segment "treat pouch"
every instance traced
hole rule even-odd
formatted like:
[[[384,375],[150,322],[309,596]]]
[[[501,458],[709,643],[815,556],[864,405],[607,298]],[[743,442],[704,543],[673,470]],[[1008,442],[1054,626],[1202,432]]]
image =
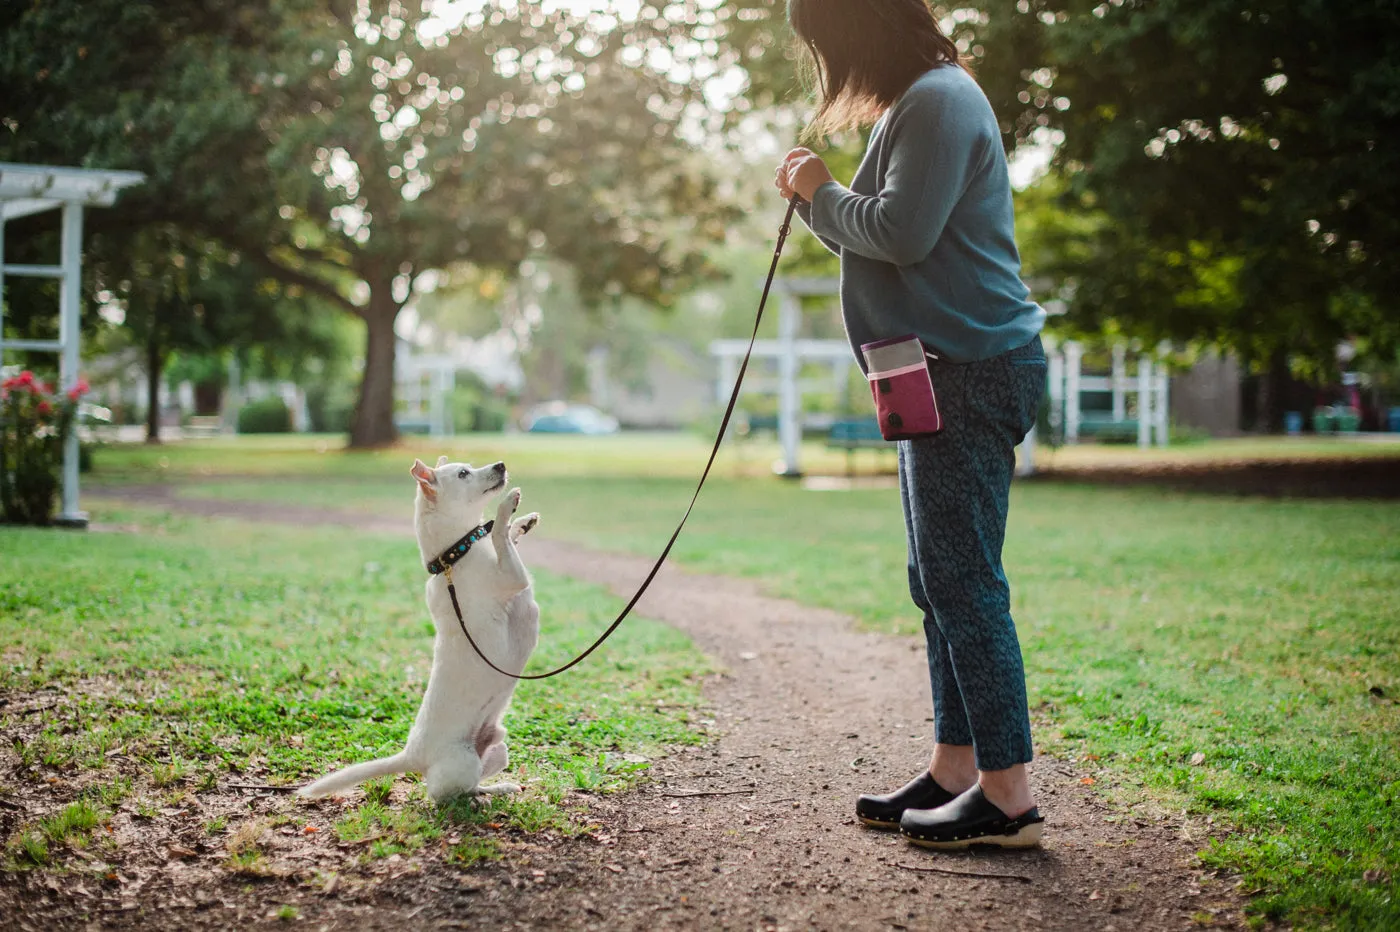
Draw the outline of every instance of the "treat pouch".
[[[939,432],[943,425],[929,371],[930,354],[918,336],[909,335],[865,344],[861,346],[882,435],[887,440],[904,440],[927,436]]]

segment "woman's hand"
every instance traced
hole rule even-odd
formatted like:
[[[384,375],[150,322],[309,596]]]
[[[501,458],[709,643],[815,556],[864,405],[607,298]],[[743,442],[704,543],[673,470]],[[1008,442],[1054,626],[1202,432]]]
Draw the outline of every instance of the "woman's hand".
[[[827,182],[834,179],[823,160],[808,148],[795,148],[786,155],[776,174],[775,184],[783,198],[790,198],[795,194],[810,203],[817,189]]]

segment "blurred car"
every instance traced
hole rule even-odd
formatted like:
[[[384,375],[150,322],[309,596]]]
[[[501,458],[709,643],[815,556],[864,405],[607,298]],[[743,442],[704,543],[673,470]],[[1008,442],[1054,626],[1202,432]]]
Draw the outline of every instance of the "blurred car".
[[[590,405],[555,401],[535,406],[526,415],[521,424],[526,432],[548,433],[568,433],[598,435],[616,433],[620,427],[617,419]]]

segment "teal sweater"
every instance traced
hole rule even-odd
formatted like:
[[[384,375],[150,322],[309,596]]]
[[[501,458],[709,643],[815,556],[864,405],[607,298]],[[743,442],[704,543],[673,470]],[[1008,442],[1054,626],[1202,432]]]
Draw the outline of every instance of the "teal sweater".
[[[975,80],[959,67],[943,65],[920,76],[876,124],[850,190],[833,181],[818,187],[811,204],[798,207],[801,217],[824,244],[840,257],[842,309],[848,336],[860,362],[860,344],[916,333],[940,356],[956,363],[986,359],[1025,345],[1039,333],[1046,317],[1020,278],[1020,261],[1014,238],[1012,192],[998,126],[990,104]]]

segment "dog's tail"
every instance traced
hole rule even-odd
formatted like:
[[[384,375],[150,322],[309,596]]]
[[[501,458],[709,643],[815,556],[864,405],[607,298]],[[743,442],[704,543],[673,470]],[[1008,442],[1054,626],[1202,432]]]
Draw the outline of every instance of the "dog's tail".
[[[413,769],[405,751],[391,756],[353,765],[332,773],[298,790],[298,796],[310,798],[319,798],[339,793],[367,780],[384,775],[401,773]]]

